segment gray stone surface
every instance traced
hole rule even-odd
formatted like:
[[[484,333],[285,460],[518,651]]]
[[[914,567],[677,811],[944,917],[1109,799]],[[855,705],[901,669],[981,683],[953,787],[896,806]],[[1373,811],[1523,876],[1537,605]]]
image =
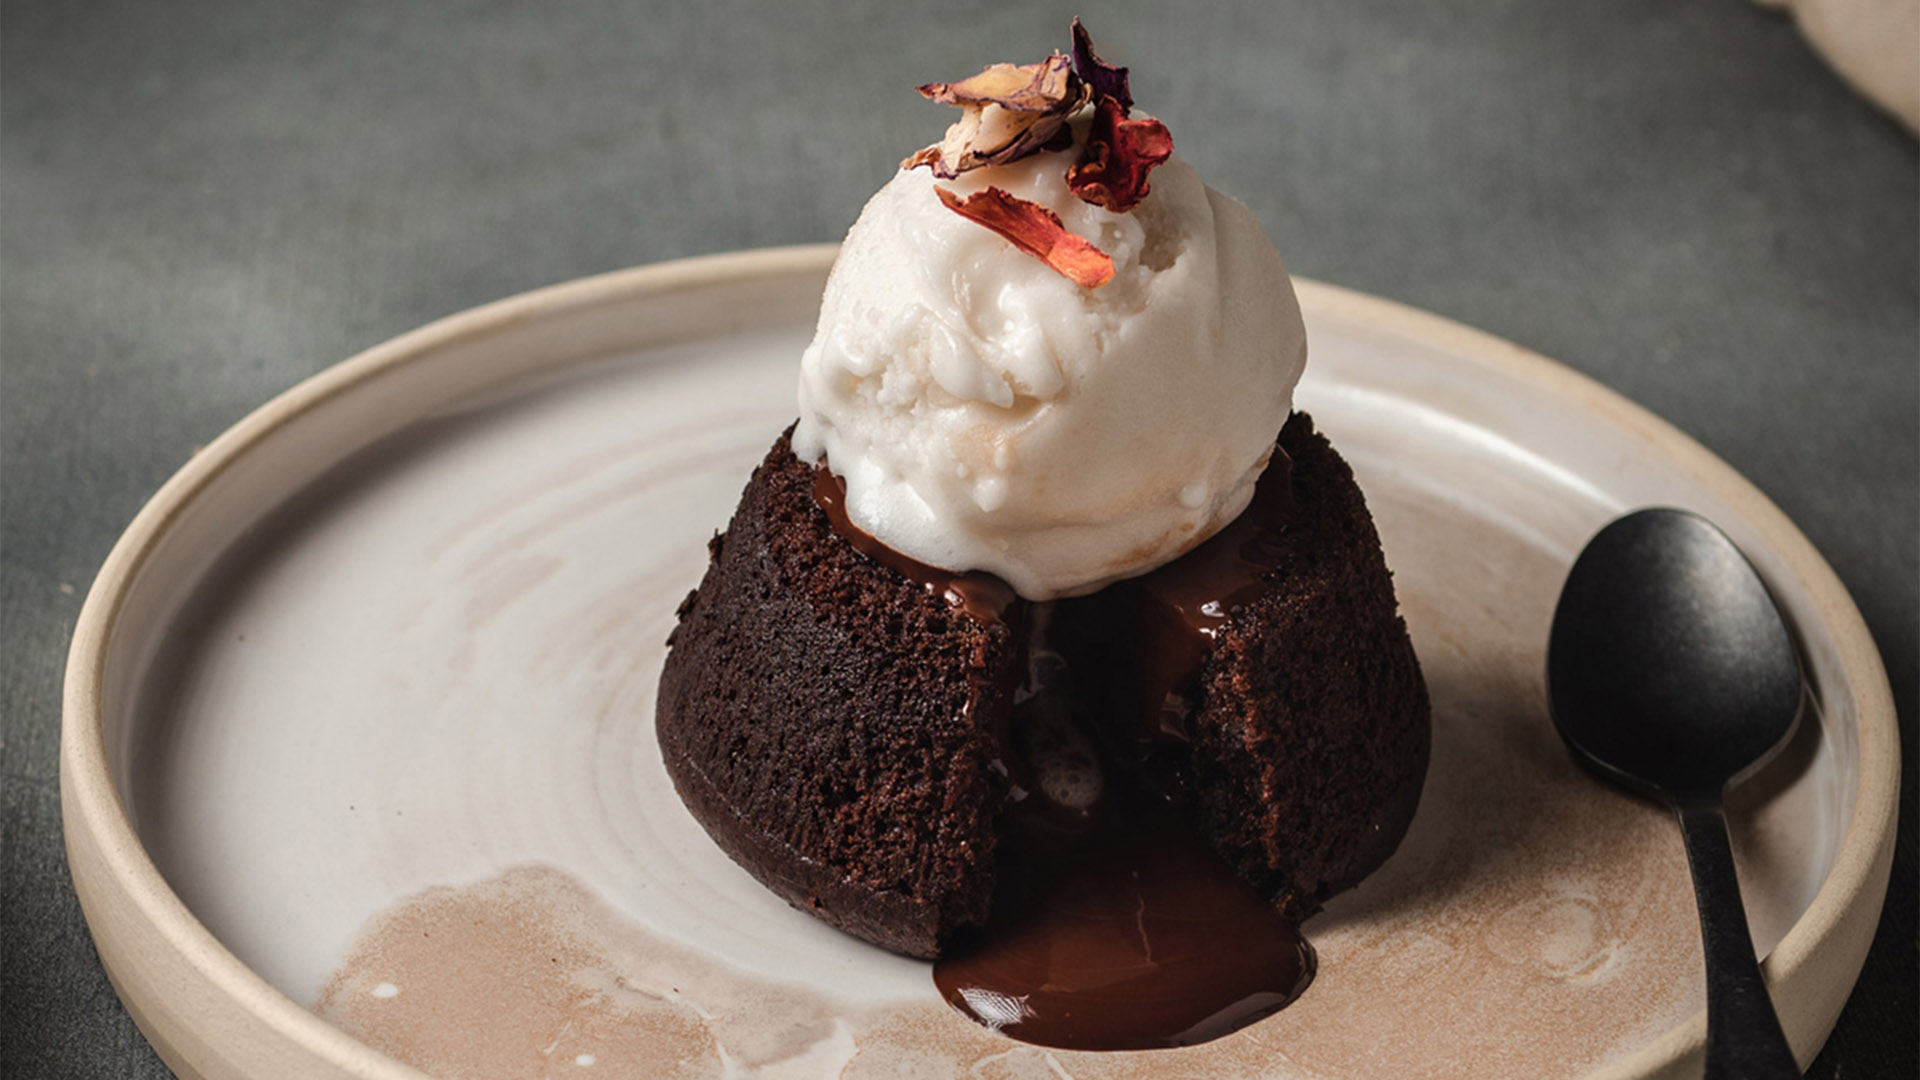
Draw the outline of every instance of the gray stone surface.
[[[547,4],[9,0],[0,13],[0,596],[5,600],[0,681],[0,1071],[9,1076],[164,1076],[102,976],[65,872],[55,783],[59,682],[66,640],[94,569],[138,506],[192,451],[275,392],[349,354],[430,319],[539,284],[682,255],[836,238],[904,151],[931,140],[947,118],[907,88],[1055,46],[1071,7],[1021,4],[571,2]],[[1595,376],[1687,430],[1755,481],[1807,531],[1855,595],[1888,661],[1908,750],[1896,883],[1866,972],[1814,1076],[1913,1076],[1916,1014],[1914,769],[1920,516],[1920,184],[1914,140],[1850,96],[1779,18],[1735,0],[1426,0],[1245,3],[1085,5],[1091,25],[1205,176],[1253,206],[1298,272],[1427,307],[1535,348]]]

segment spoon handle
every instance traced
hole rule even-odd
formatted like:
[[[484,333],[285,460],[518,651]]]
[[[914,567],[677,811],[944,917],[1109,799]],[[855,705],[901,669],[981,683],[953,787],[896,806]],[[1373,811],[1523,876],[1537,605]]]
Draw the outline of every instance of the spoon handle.
[[[1718,803],[1680,808],[1678,812],[1701,919],[1707,978],[1708,1011],[1705,1080],[1782,1080],[1801,1076],[1778,1020],[1757,962],[1739,889],[1726,823]]]

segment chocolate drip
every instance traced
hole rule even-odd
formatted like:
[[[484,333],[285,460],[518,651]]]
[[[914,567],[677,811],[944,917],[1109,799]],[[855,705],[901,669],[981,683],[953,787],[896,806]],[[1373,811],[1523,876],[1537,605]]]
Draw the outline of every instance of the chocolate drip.
[[[852,523],[845,509],[845,482],[823,464],[815,467],[814,498],[827,515],[835,531],[861,553],[944,598],[949,605],[982,622],[1002,621],[1016,597],[1011,587],[993,575],[979,572],[954,573],[920,562],[891,549]]]
[[[1303,992],[1315,972],[1314,954],[1295,926],[1215,853],[1194,826],[1187,788],[1190,715],[1208,653],[1235,608],[1261,596],[1266,576],[1290,558],[1291,467],[1277,447],[1248,508],[1236,521],[1171,564],[1086,597],[1024,606],[1029,676],[1001,738],[1010,795],[1002,820],[998,888],[988,926],[950,945],[934,968],[935,983],[953,1007],[992,1029],[1024,1041],[1072,1049],[1135,1049],[1189,1045],[1217,1038],[1276,1011]],[[966,610],[1005,618],[1014,597],[996,577],[940,571],[895,553],[845,519],[843,484],[822,466],[814,492],[838,532],[863,552]]]
[[[1128,699],[1112,702],[1120,720],[1138,727],[1138,736],[1150,742],[1162,739],[1188,740],[1187,718],[1205,659],[1234,609],[1264,594],[1266,576],[1286,564],[1293,546],[1289,523],[1293,508],[1291,460],[1276,446],[1247,508],[1229,525],[1177,559],[1145,575],[1107,587],[1109,611],[1101,613],[1127,638],[1121,647],[1132,653],[1139,683],[1123,688]],[[1124,612],[1110,611],[1115,605],[1130,609]]]

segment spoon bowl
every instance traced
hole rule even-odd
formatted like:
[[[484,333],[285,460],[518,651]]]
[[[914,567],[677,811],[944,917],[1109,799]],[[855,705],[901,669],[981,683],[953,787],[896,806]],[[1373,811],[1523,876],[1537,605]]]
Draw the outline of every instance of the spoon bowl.
[[[1548,673],[1553,719],[1563,739],[1591,766],[1618,783],[1659,792],[1678,804],[1718,798],[1729,781],[1763,763],[1793,731],[1803,690],[1797,655],[1783,618],[1757,573],[1727,535],[1700,516],[1672,509],[1648,509],[1619,518],[1594,537],[1573,566],[1562,593],[1549,638]]]

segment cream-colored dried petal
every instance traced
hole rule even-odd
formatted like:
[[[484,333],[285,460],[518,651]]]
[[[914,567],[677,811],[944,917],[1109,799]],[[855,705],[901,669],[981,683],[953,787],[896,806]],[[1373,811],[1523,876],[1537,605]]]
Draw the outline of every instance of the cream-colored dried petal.
[[[922,94],[939,103],[958,106],[995,105],[1017,112],[1042,113],[1059,109],[1077,96],[1078,82],[1069,57],[1056,54],[1038,63],[1022,65],[995,63],[973,77],[956,82],[927,84],[918,88]]]

